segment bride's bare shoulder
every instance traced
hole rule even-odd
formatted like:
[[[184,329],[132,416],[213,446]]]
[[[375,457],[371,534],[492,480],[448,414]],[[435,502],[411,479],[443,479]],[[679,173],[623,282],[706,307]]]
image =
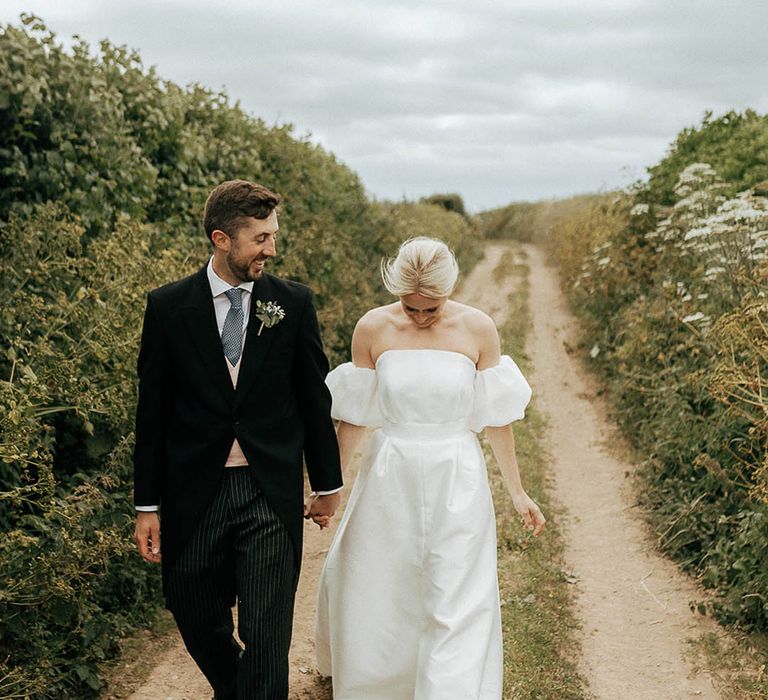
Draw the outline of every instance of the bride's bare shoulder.
[[[396,303],[388,305],[374,308],[368,311],[359,319],[354,330],[352,340],[352,356],[355,364],[364,367],[373,367],[372,346],[376,340],[386,328],[392,324],[395,318]]]
[[[373,308],[368,311],[361,317],[357,323],[355,331],[364,333],[371,332],[375,333],[379,331],[385,326],[393,321],[395,317],[395,312],[398,306],[397,302],[391,304]]]
[[[497,334],[496,326],[492,318],[488,314],[481,310],[463,303],[457,302],[452,302],[456,317],[469,331],[480,336],[493,335]]]
[[[461,324],[468,335],[476,346],[478,355],[477,364],[478,369],[484,369],[497,365],[499,361],[501,351],[499,334],[494,321],[488,314],[474,307],[461,304],[458,311]]]

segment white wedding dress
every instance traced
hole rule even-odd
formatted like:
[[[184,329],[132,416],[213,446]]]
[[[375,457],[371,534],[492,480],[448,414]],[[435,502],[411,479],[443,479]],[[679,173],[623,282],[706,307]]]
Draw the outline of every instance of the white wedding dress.
[[[385,350],[373,370],[342,364],[327,376],[333,399],[333,417],[349,423],[377,428],[369,440],[360,469],[321,576],[316,627],[316,648],[320,673],[332,676],[334,700],[499,700],[502,696],[502,641],[496,563],[495,519],[484,459],[475,432],[522,418],[532,391],[515,363],[505,355],[497,366],[479,371],[466,355],[446,350]]]

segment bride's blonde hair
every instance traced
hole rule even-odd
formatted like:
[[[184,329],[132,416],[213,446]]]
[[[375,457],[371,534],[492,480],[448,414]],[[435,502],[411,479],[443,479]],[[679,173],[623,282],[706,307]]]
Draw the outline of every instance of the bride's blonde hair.
[[[407,240],[401,245],[395,258],[382,262],[381,271],[383,282],[388,291],[398,297],[416,293],[431,298],[449,297],[455,286],[459,271],[458,265],[453,253],[444,242],[433,238],[419,236]]]

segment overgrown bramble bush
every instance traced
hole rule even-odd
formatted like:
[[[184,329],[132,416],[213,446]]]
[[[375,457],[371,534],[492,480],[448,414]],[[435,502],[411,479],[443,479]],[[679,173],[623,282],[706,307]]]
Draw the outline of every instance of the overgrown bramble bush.
[[[132,539],[131,462],[136,357],[146,291],[198,269],[211,253],[199,222],[206,193],[221,180],[239,178],[259,180],[285,196],[279,255],[272,269],[314,287],[325,343],[333,364],[347,357],[352,328],[365,309],[389,299],[377,281],[376,263],[408,236],[426,232],[446,238],[466,263],[476,257],[477,236],[466,218],[431,204],[374,205],[367,199],[356,174],[307,139],[295,138],[290,126],[269,127],[203,87],[179,88],[144,69],[138,55],[104,41],[95,57],[83,42],[66,52],[38,19],[29,17],[24,28],[0,27],[0,168],[4,181],[0,204],[0,518],[5,534],[0,546],[0,697],[95,698],[101,685],[100,665],[117,652],[120,637],[151,619],[159,604],[158,570],[146,566],[135,553]]]
[[[5,25],[0,31],[0,165],[4,185],[0,193],[0,215],[5,220],[11,212],[30,213],[35,204],[54,200],[76,211],[88,232],[101,233],[109,231],[119,212],[141,217],[152,200],[157,180],[157,170],[143,153],[131,130],[121,92],[102,70],[97,70],[87,45],[78,42],[70,55],[64,52],[38,20],[28,18],[29,33],[23,29]]]
[[[115,653],[119,638],[132,626],[148,619],[157,609],[156,572],[140,564],[131,541],[132,521],[130,489],[133,408],[135,404],[135,365],[145,288],[164,274],[181,274],[189,268],[181,243],[161,255],[150,255],[151,230],[128,220],[118,221],[113,234],[100,240],[86,256],[82,242],[85,229],[63,205],[36,205],[29,216],[13,214],[0,230],[0,299],[0,335],[3,339],[0,382],[0,518],[4,533],[0,549],[0,638],[4,652],[0,658],[0,691],[3,697],[86,697],[99,689],[98,665]],[[199,244],[184,240],[190,254]]]
[[[765,450],[768,445],[768,411],[765,406],[768,395],[768,306],[764,296],[758,292],[757,298],[747,297],[739,308],[722,316],[713,330],[713,334],[719,346],[718,365],[709,383],[714,395],[729,407],[731,412],[745,421],[749,427],[745,439],[733,442],[733,454],[741,465],[741,473],[738,477],[742,484],[749,487],[753,498],[768,503],[768,455]],[[762,290],[768,286],[768,265],[760,268]]]
[[[768,199],[749,190],[726,198],[727,187],[710,165],[694,162],[679,174],[673,207],[660,207],[641,200],[641,194],[628,198],[628,223],[587,256],[572,291],[585,316],[592,357],[608,376],[620,422],[636,446],[648,455],[646,500],[661,545],[717,593],[711,607],[724,619],[762,630],[768,628],[768,575],[765,568],[768,527],[764,487],[767,397],[760,396],[759,376],[767,369],[760,349],[766,342],[759,320],[766,287],[765,247],[768,236]]]
[[[648,169],[649,181],[643,188],[642,200],[660,206],[671,206],[678,200],[675,187],[681,172],[693,163],[708,163],[714,168],[725,183],[725,197],[732,197],[768,179],[768,115],[760,115],[752,110],[747,110],[742,113],[731,111],[717,117],[708,112],[700,125],[683,129],[671,144],[667,154],[661,161]]]

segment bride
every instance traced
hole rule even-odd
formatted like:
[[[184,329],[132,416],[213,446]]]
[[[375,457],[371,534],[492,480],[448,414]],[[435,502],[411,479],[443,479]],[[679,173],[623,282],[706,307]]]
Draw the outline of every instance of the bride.
[[[315,645],[321,674],[332,676],[334,700],[499,700],[502,696],[502,642],[496,563],[495,518],[483,455],[475,433],[485,429],[516,509],[526,527],[538,536],[546,523],[541,511],[521,486],[511,422],[522,418],[532,392],[514,361],[500,354],[499,336],[493,321],[483,312],[449,299],[458,275],[457,261],[443,241],[421,237],[404,242],[395,258],[382,266],[383,283],[400,301],[368,311],[357,324],[352,341],[352,362],[339,366],[328,375],[343,466],[348,463],[372,429],[360,469],[321,575]]]

